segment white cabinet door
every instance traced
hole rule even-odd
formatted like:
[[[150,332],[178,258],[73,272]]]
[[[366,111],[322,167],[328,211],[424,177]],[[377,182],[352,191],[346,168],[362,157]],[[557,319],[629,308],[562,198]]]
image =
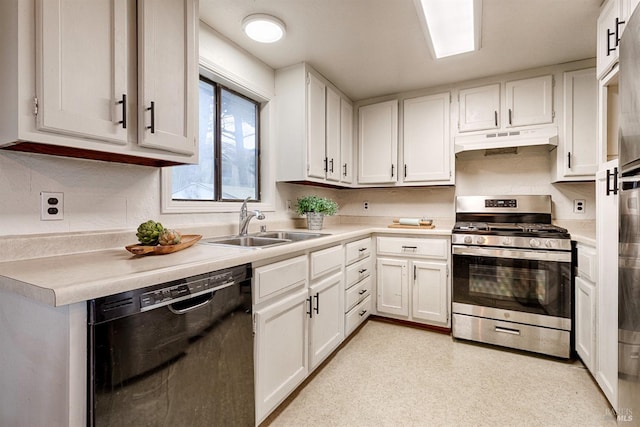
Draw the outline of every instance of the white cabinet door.
[[[342,272],[339,272],[309,287],[309,293],[312,308],[311,312],[309,340],[310,350],[310,369],[314,368],[338,347],[344,337],[344,281]]]
[[[340,160],[341,164],[340,169],[340,181],[346,184],[351,184],[353,180],[353,108],[349,102],[341,98],[340,106],[341,110],[340,125],[340,151],[341,149]]]
[[[450,108],[450,95],[448,92],[440,94],[409,99],[405,100],[403,104],[403,158],[404,162],[403,171],[403,182],[415,182],[428,183],[442,181],[449,181],[451,177],[451,157],[450,124],[449,116]]]
[[[326,169],[327,164],[325,143],[326,139],[326,122],[325,117],[326,103],[326,99],[325,95],[326,87],[323,82],[312,74],[308,72],[307,85],[307,156],[308,154],[307,163],[308,176],[323,179],[325,179]]]
[[[397,168],[398,114],[398,100],[392,100],[385,102],[363,106],[359,110],[359,159],[358,182],[362,184],[373,183],[391,183],[396,182],[398,173]]]
[[[613,160],[602,165],[596,176],[596,233],[598,268],[597,295],[597,307],[598,319],[596,332],[597,336],[597,349],[595,373],[596,380],[613,407],[617,407],[618,361],[618,234],[618,195],[611,191],[615,188],[614,181],[614,176],[617,172],[618,160]],[[610,190],[607,195],[607,187]]]
[[[595,353],[596,289],[594,284],[580,277],[575,277],[575,341],[576,351],[587,368],[592,372],[594,367]]]
[[[411,315],[413,320],[422,320],[434,324],[447,325],[449,312],[448,307],[447,264],[443,262],[412,261],[413,276],[412,303],[412,311]]]
[[[38,100],[37,129],[102,140],[125,145],[127,141],[126,117],[122,114],[136,105],[136,98],[127,92],[127,58],[129,43],[127,20],[127,2],[123,0],[98,0],[82,2],[69,0],[52,1],[38,0],[36,4],[37,24],[37,45],[36,62],[37,68],[36,95]],[[119,103],[125,98],[126,104]]]
[[[196,131],[197,117],[197,82],[198,77],[196,52],[197,32],[197,0],[140,0],[138,4],[138,103],[138,143],[142,146],[191,155],[197,151]]]
[[[341,175],[341,171],[340,167],[341,161],[340,157],[341,117],[340,95],[334,90],[327,86],[326,91],[326,152],[327,164],[326,179],[330,181],[340,181]]]
[[[594,178],[598,167],[597,158],[597,150],[598,114],[597,110],[598,100],[598,83],[595,76],[595,68],[564,73],[564,137],[558,148],[558,153],[561,157],[562,164],[563,178],[577,176],[583,179],[587,177]]]
[[[409,316],[409,307],[408,280],[407,273],[409,261],[405,260],[378,258],[377,263],[377,311],[379,312],[402,316]]]
[[[598,79],[602,78],[618,60],[618,39],[622,36],[623,25],[621,1],[619,0],[607,0],[601,10],[597,22],[597,40],[596,53],[597,61],[596,66]]]
[[[294,293],[277,302],[255,312],[256,339],[255,344],[255,365],[256,415],[257,425],[301,383],[306,378],[308,371],[308,327],[307,300],[308,290],[305,288]]]
[[[460,90],[459,93],[459,119],[458,128],[460,132],[496,129],[500,127],[500,83]]]
[[[547,75],[538,77],[514,81],[506,82],[505,87],[506,116],[505,127],[512,127],[551,123],[553,122],[553,75]]]

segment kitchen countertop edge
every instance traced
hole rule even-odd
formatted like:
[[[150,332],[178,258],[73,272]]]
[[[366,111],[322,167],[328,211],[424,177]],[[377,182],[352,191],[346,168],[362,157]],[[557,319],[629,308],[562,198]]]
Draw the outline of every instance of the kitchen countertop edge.
[[[118,293],[231,267],[242,264],[260,262],[311,251],[335,244],[378,234],[408,235],[451,236],[451,229],[440,228],[432,229],[395,229],[378,226],[347,226],[341,225],[320,230],[328,235],[320,238],[260,249],[240,248],[198,244],[182,251],[166,255],[144,256],[133,256],[123,248],[117,248],[74,254],[4,262],[0,264],[0,289],[14,293],[49,306],[64,306]],[[91,278],[91,269],[96,274]]]

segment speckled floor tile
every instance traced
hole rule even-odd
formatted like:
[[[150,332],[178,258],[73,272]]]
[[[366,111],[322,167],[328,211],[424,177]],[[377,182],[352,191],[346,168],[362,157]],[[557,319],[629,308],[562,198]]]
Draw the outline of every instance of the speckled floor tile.
[[[608,403],[580,361],[564,361],[453,340],[449,335],[377,321],[369,321],[284,408],[279,408],[277,417],[269,422],[272,427],[305,426],[580,426],[616,426],[615,419],[611,416]]]

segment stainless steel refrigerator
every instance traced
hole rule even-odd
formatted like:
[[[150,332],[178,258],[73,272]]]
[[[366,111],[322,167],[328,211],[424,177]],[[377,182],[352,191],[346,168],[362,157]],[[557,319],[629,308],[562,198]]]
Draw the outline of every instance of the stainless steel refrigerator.
[[[618,409],[618,421],[625,421],[624,426],[640,426],[640,10],[636,10],[627,23],[620,43],[619,70],[620,109],[619,152],[620,182],[619,212],[620,216],[619,230],[618,323]]]

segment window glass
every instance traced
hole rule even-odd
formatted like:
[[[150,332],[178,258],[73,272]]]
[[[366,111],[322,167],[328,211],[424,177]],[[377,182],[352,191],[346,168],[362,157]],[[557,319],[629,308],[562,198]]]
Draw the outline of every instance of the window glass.
[[[257,200],[257,110],[255,103],[223,88],[221,92],[221,143],[222,199],[244,199],[249,197],[253,200]]]
[[[172,168],[172,199],[177,200],[200,200],[215,201],[215,149],[215,122],[216,98],[215,87],[211,82],[200,80],[199,85],[199,164],[176,166]]]
[[[172,166],[172,199],[194,201],[232,201],[243,200],[249,197],[253,200],[259,200],[258,171],[258,103],[228,90],[201,76],[199,84],[199,165]]]

